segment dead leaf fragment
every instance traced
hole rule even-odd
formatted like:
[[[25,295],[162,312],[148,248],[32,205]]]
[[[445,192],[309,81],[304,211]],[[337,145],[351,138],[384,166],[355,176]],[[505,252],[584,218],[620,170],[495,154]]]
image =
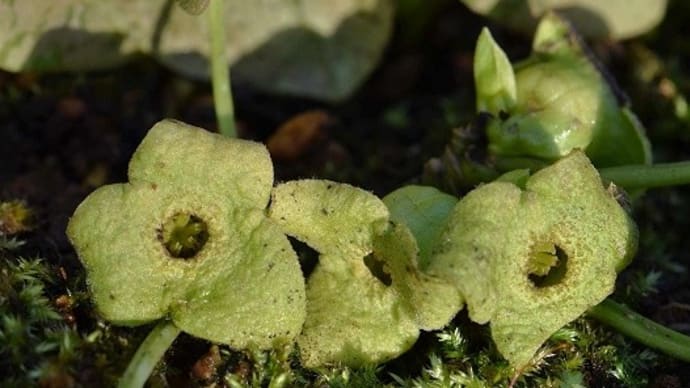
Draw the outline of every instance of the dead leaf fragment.
[[[323,142],[327,135],[326,129],[332,124],[334,120],[329,114],[324,111],[318,110],[311,110],[299,114],[291,118],[282,124],[272,136],[267,140],[267,147],[272,157],[278,160],[288,161],[297,159],[312,149],[318,144]]]
[[[196,361],[192,368],[192,374],[193,378],[203,381],[211,381],[216,374],[217,367],[221,360],[219,349],[218,345],[212,345],[209,349],[209,351]]]

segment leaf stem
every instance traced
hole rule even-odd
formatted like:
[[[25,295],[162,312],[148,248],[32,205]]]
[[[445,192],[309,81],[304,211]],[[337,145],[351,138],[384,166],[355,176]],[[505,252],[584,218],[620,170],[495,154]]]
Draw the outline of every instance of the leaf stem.
[[[118,388],[140,388],[144,385],[154,368],[181,331],[170,320],[161,320],[153,329],[140,345],[130,362],[126,370],[118,382]]]
[[[235,123],[233,102],[231,89],[229,65],[226,52],[224,20],[224,14],[223,10],[224,0],[211,0],[208,12],[211,38],[211,73],[214,101],[215,108],[220,134],[230,137],[236,137],[237,133]]]
[[[690,362],[690,337],[677,332],[646,318],[624,305],[622,305],[608,298],[601,303],[588,311],[588,315],[643,344],[656,349],[668,355],[686,362]]]
[[[635,189],[659,187],[690,184],[690,161],[681,161],[683,162],[666,163],[650,165],[631,165],[603,168],[599,170],[601,176],[627,189]]]

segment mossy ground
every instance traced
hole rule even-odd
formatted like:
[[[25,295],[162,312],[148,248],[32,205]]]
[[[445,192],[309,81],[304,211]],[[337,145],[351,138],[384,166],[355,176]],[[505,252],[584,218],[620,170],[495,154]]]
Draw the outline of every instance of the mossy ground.
[[[111,386],[150,327],[130,328],[113,327],[100,320],[92,309],[86,289],[83,270],[64,234],[67,219],[81,200],[98,185],[126,181],[126,164],[148,128],[162,117],[172,117],[210,129],[215,128],[210,85],[182,79],[149,60],[141,59],[123,68],[100,73],[45,75],[0,73],[0,201],[24,200],[33,211],[31,230],[0,239],[0,386]],[[485,21],[452,1],[439,1],[439,10],[419,36],[410,38],[401,24],[381,66],[356,96],[334,107],[310,100],[264,96],[240,84],[234,87],[241,136],[265,142],[283,122],[306,110],[321,109],[331,118],[316,140],[291,160],[276,160],[277,181],[303,177],[317,177],[350,183],[384,195],[403,184],[417,181],[426,160],[441,153],[453,128],[471,121],[474,105],[471,66],[474,41]],[[562,386],[620,387],[637,386],[678,387],[690,385],[688,366],[647,349],[583,317],[560,331],[541,350],[533,365],[515,375],[492,347],[487,328],[473,325],[463,312],[442,332],[424,333],[412,350],[396,360],[373,369],[355,371],[339,368],[312,371],[300,370],[295,353],[285,350],[270,353],[233,351],[182,335],[175,343],[151,381],[153,386],[267,386],[270,381],[284,379],[289,386],[464,386]],[[690,75],[681,65],[690,61],[690,32],[683,18],[690,10],[686,2],[674,1],[663,24],[651,35],[623,43],[594,45],[594,50],[631,98],[633,108],[647,128],[657,162],[690,159],[690,114],[683,98],[690,93]],[[690,188],[680,187],[649,191],[633,202],[634,216],[641,230],[641,248],[632,266],[621,274],[615,296],[645,315],[681,332],[690,333],[690,240],[685,236],[690,227]],[[526,56],[529,51],[530,39],[490,25],[512,60]]]

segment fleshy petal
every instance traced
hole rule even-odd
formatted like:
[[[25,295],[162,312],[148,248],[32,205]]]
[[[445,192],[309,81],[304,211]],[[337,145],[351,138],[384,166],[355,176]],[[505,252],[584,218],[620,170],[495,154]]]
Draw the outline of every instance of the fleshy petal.
[[[636,249],[637,233],[635,226],[626,213],[603,187],[597,172],[582,152],[577,151],[529,178],[524,191],[507,182],[490,183],[475,190],[461,200],[451,217],[441,252],[432,264],[432,272],[455,280],[465,296],[472,319],[480,323],[491,322],[492,335],[500,352],[516,367],[526,364],[542,343],[555,331],[612,293],[618,267],[627,262]],[[554,255],[555,266],[547,269],[547,276],[538,276],[530,270],[535,264],[535,257]]]
[[[502,255],[502,249],[512,238],[511,225],[516,215],[520,200],[520,189],[512,184],[503,182],[496,182],[481,186],[467,194],[456,206],[448,221],[445,232],[429,267],[428,272],[439,277],[446,278],[459,288],[466,301],[469,314],[473,321],[483,324],[489,321],[497,308],[501,284],[494,281],[495,258]]]
[[[447,325],[463,306],[463,299],[457,288],[448,281],[423,273],[418,267],[418,248],[414,237],[409,229],[403,224],[393,224],[386,233],[376,238],[374,245],[374,256],[384,264],[384,269],[391,277],[391,288],[406,305],[410,315],[418,327],[424,330],[435,330]]]
[[[305,316],[305,294],[304,279],[296,256],[287,239],[273,222],[265,218],[262,210],[233,212],[224,220],[225,226],[220,235],[212,236],[214,246],[209,247],[208,257],[202,258],[195,272],[195,277],[186,290],[183,297],[172,308],[172,320],[183,330],[195,336],[241,348],[252,346],[266,348],[276,344],[292,341],[300,332]]]
[[[218,196],[238,206],[250,208],[264,208],[268,201],[273,181],[273,167],[267,149],[260,143],[224,137],[174,120],[163,120],[156,124],[149,132],[137,149],[129,164],[129,177],[131,182],[143,181],[196,192],[201,196],[208,195]]]
[[[140,324],[162,317],[167,313],[169,303],[179,292],[180,281],[189,265],[180,260],[171,260],[160,240],[160,228],[171,206],[172,198],[152,184],[116,184],[101,187],[86,198],[76,210],[68,225],[67,233],[87,271],[89,286],[97,309],[104,318],[118,324]]]
[[[304,364],[311,367],[332,363],[342,363],[353,367],[384,362],[403,353],[416,341],[420,328],[429,329],[439,328],[452,319],[463,304],[456,288],[445,281],[424,274],[417,268],[418,250],[413,234],[403,225],[389,224],[387,210],[383,202],[374,195],[348,185],[325,181],[310,180],[285,183],[274,190],[270,211],[271,216],[290,234],[319,250],[321,254],[318,265],[307,282],[307,316],[303,333],[298,339]]]
[[[308,280],[307,289],[307,317],[302,335],[298,338],[303,364],[308,367],[314,367],[330,363],[341,363],[353,367],[376,364],[393,358],[410,348],[417,339],[420,330],[408,314],[406,307],[393,291],[372,275],[362,261],[354,261],[339,257],[330,257],[323,255],[319,264]]]
[[[337,253],[338,257],[349,258],[360,258],[371,252],[372,238],[387,229],[388,211],[385,205],[378,198],[363,190],[349,185],[322,180],[301,180],[284,183],[274,188],[272,203],[268,214],[289,234],[308,244],[321,253]]]
[[[139,324],[170,315],[177,326],[195,336],[240,347],[256,346],[262,348],[291,341],[299,333],[306,313],[304,280],[296,256],[284,234],[265,214],[272,181],[272,166],[265,147],[257,143],[224,138],[175,121],[163,121],[153,127],[136,152],[130,164],[130,177],[133,183],[106,186],[93,193],[80,205],[70,223],[68,233],[88,272],[89,282],[97,308],[107,320],[122,324]]]

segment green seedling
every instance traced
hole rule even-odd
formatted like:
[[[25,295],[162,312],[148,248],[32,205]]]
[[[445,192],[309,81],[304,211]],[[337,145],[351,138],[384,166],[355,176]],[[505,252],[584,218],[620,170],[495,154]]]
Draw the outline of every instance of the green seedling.
[[[309,368],[338,363],[354,367],[376,364],[398,356],[411,347],[418,337],[420,329],[429,330],[441,328],[448,323],[462,305],[461,297],[454,287],[421,271],[418,266],[418,248],[414,237],[404,225],[391,223],[389,213],[384,203],[374,195],[352,186],[321,180],[305,180],[285,183],[275,188],[269,214],[287,233],[306,243],[320,253],[319,263],[307,281],[307,316],[302,334],[298,338],[303,364]]]
[[[597,172],[583,153],[575,151],[563,159],[531,176],[525,181],[522,174],[516,174],[518,185],[504,180],[483,185],[466,195],[453,210],[429,271],[455,283],[465,298],[471,319],[482,324],[489,322],[493,338],[500,352],[516,367],[526,365],[540,346],[557,330],[612,294],[617,272],[627,264],[636,250],[637,230],[633,222],[602,184]]]
[[[551,162],[567,155],[574,149],[584,149],[595,165],[603,167],[631,164],[647,164],[651,162],[650,147],[642,126],[627,106],[617,99],[616,92],[599,70],[570,26],[556,14],[548,14],[540,21],[533,43],[532,56],[512,67],[505,54],[493,39],[487,28],[483,30],[477,42],[474,64],[478,111],[491,113],[493,117],[487,126],[489,152],[496,158],[512,158],[525,157]]]
[[[129,183],[108,185],[98,189],[83,201],[70,220],[67,232],[87,272],[89,288],[96,308],[103,318],[115,324],[135,326],[155,321],[161,322],[142,345],[121,382],[121,386],[139,386],[143,383],[158,359],[181,330],[197,337],[239,348],[269,348],[278,344],[291,342],[299,333],[305,316],[305,295],[303,278],[296,256],[284,234],[265,214],[272,187],[273,173],[271,161],[264,146],[253,142],[226,138],[176,121],[166,120],[155,125],[135,152],[129,166]]]

